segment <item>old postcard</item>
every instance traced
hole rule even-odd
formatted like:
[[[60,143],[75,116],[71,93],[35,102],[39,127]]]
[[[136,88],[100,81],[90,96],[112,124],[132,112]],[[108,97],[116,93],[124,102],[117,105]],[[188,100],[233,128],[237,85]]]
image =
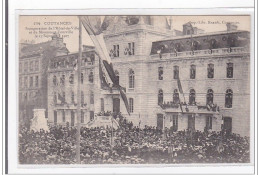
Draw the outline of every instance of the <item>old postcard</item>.
[[[19,122],[18,161],[20,165],[35,164],[192,164],[211,164],[216,163],[227,164],[236,163],[241,164],[252,163],[250,144],[251,129],[250,106],[250,74],[251,52],[250,37],[251,19],[250,15],[224,16],[158,16],[154,15],[140,16],[76,16],[47,16],[19,15]]]

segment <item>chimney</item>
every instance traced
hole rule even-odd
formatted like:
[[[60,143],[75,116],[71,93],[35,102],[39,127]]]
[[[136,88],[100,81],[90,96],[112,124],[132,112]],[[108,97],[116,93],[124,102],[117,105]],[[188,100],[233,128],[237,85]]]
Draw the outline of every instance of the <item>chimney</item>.
[[[227,31],[236,31],[237,29],[237,25],[234,24],[230,22],[229,21],[226,25],[227,27]]]

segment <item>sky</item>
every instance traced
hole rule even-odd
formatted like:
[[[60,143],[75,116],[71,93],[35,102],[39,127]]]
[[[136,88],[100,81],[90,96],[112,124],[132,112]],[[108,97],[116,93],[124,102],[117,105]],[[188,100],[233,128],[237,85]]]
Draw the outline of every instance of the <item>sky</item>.
[[[71,53],[72,52],[78,52],[78,31],[79,21],[77,16],[20,16],[19,21],[19,41],[22,42],[29,41],[33,41],[36,43],[44,42],[52,39],[50,36],[55,32],[58,33],[64,38],[64,42]],[[182,31],[182,25],[188,22],[192,23],[193,27],[197,27],[204,30],[206,34],[208,32],[226,31],[226,22],[233,22],[238,26],[238,30],[243,30],[250,31],[250,16],[167,16],[168,19],[171,18],[173,22],[173,27],[174,29]],[[82,34],[82,44],[87,45],[93,45],[91,40],[84,28],[83,27]]]

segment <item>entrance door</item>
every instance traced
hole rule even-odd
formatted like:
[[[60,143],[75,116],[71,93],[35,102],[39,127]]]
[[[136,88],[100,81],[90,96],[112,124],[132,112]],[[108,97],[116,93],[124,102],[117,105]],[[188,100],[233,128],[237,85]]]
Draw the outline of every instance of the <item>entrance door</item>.
[[[118,98],[114,98],[113,101],[113,112],[118,113],[120,112],[120,99]]]
[[[173,125],[173,130],[175,133],[178,129],[178,115],[173,115],[172,118],[173,116],[173,120],[172,123],[173,121],[172,127]]]
[[[232,118],[230,117],[224,117],[224,121],[223,128],[227,133],[228,134],[230,134],[232,131]]]
[[[195,128],[195,115],[193,118],[193,115],[188,115],[188,129],[190,129],[194,130]]]
[[[57,111],[54,111],[54,125],[57,125]]]
[[[163,114],[157,114],[157,128],[159,129],[163,129]]]
[[[71,111],[71,126],[74,126],[75,120],[75,115],[74,111]]]

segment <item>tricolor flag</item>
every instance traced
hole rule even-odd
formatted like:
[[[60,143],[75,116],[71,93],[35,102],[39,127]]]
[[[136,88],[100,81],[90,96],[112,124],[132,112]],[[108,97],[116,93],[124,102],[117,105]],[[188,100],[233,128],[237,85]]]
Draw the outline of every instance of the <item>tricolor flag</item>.
[[[182,94],[183,98],[183,99],[182,101],[179,95],[180,108],[183,114],[183,110],[181,102],[185,102],[185,100],[182,87],[181,82],[179,77],[178,75],[177,82],[178,88],[180,93]],[[186,110],[188,113],[187,109],[188,109],[186,104]]]
[[[103,31],[108,27],[111,20],[113,20],[113,17],[105,17],[103,21],[103,23],[101,17],[102,16],[79,16],[79,18],[94,44],[96,51],[98,55],[101,59],[108,74],[113,84],[117,87],[124,102],[128,113],[130,115],[129,107],[126,95],[123,88],[119,85],[116,77],[112,64],[110,56],[109,58],[109,53],[106,47],[103,36]]]

